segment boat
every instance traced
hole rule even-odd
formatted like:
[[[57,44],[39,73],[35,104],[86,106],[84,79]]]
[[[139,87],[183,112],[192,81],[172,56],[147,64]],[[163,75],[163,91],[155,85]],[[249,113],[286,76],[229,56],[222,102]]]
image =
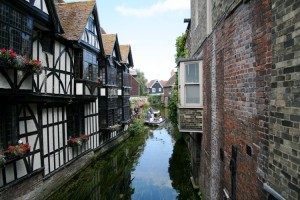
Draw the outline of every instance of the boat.
[[[166,120],[167,119],[162,119],[160,120],[159,120],[155,121],[157,120],[150,121],[146,120],[145,123],[146,125],[159,126],[163,124]]]
[[[158,109],[157,111],[153,110],[152,115],[153,113],[152,118],[146,119],[145,122],[146,125],[158,126],[163,124],[166,120],[166,119],[159,116],[160,112]]]

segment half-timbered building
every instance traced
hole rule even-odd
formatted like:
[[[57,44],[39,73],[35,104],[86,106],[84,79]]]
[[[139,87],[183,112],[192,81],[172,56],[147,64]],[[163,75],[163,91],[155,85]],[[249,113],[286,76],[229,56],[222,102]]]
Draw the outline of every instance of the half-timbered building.
[[[129,102],[130,96],[131,87],[130,84],[130,76],[129,69],[133,67],[134,66],[133,61],[132,53],[130,45],[120,45],[120,50],[122,58],[121,63],[121,67],[118,68],[118,74],[119,84],[120,82],[119,87],[121,86],[121,91],[119,88],[118,93],[118,102],[119,106],[118,106],[121,113],[121,120],[123,124],[128,124],[129,121],[131,117],[130,106],[130,100]]]
[[[11,193],[9,189],[14,185],[25,182],[36,175],[42,177],[37,180],[42,182],[55,174],[85,155],[103,147],[126,130],[129,117],[129,105],[127,101],[130,89],[126,76],[129,67],[133,66],[130,46],[128,52],[124,54],[126,59],[123,63],[116,35],[110,54],[103,46],[100,23],[95,1],[90,1],[66,3],[62,1],[44,0],[26,0],[4,1],[0,0],[0,46],[1,50],[0,59],[0,157],[4,162],[0,166],[0,195],[8,199],[17,198],[18,194]],[[23,148],[24,144],[28,148],[23,155],[14,155],[17,146]],[[121,110],[118,109],[118,98],[122,99]],[[81,136],[86,137],[74,146],[72,141],[77,142]],[[31,191],[28,183],[27,190],[22,193]],[[122,118],[117,119],[119,110]],[[116,76],[120,67],[120,76]],[[122,91],[118,97],[118,88]],[[118,128],[111,128],[118,124]]]

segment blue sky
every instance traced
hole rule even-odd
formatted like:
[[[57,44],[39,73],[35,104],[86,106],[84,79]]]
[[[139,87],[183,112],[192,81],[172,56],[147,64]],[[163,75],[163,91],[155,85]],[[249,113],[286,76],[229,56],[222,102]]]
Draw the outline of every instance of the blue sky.
[[[174,59],[175,51],[175,44],[176,38],[186,30],[187,24],[183,23],[184,18],[190,18],[190,0],[96,0],[101,25],[107,33],[118,33],[119,44],[131,44],[134,63],[134,68],[139,69],[145,73],[145,76],[149,81],[153,79],[168,80],[170,77],[171,70],[175,68],[176,65]],[[74,0],[64,0],[67,2],[76,1]]]

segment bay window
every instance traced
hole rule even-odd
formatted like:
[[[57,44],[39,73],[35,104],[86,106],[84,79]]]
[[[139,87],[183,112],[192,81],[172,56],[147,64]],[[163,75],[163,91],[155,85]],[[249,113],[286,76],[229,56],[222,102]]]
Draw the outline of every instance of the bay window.
[[[200,107],[203,105],[202,90],[202,63],[200,62],[185,62],[187,63],[182,62],[180,65],[179,73],[180,79],[180,98],[181,98],[180,102],[182,106],[195,106]]]

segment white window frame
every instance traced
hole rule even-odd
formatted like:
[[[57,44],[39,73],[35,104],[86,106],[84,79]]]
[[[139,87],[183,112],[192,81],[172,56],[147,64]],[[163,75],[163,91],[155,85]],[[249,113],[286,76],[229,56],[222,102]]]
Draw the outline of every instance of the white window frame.
[[[156,93],[156,88],[152,88],[152,93]]]
[[[161,92],[162,92],[162,88],[158,88],[158,91]]]
[[[202,61],[191,61],[187,62],[181,62],[179,68],[179,82],[180,100],[180,106],[183,107],[192,107],[199,108],[203,107],[203,70]],[[186,100],[186,85],[190,85],[188,84],[186,84],[185,75],[186,65],[190,65],[188,64],[198,64],[199,68],[199,90],[199,96],[200,100],[199,103],[187,103]]]

